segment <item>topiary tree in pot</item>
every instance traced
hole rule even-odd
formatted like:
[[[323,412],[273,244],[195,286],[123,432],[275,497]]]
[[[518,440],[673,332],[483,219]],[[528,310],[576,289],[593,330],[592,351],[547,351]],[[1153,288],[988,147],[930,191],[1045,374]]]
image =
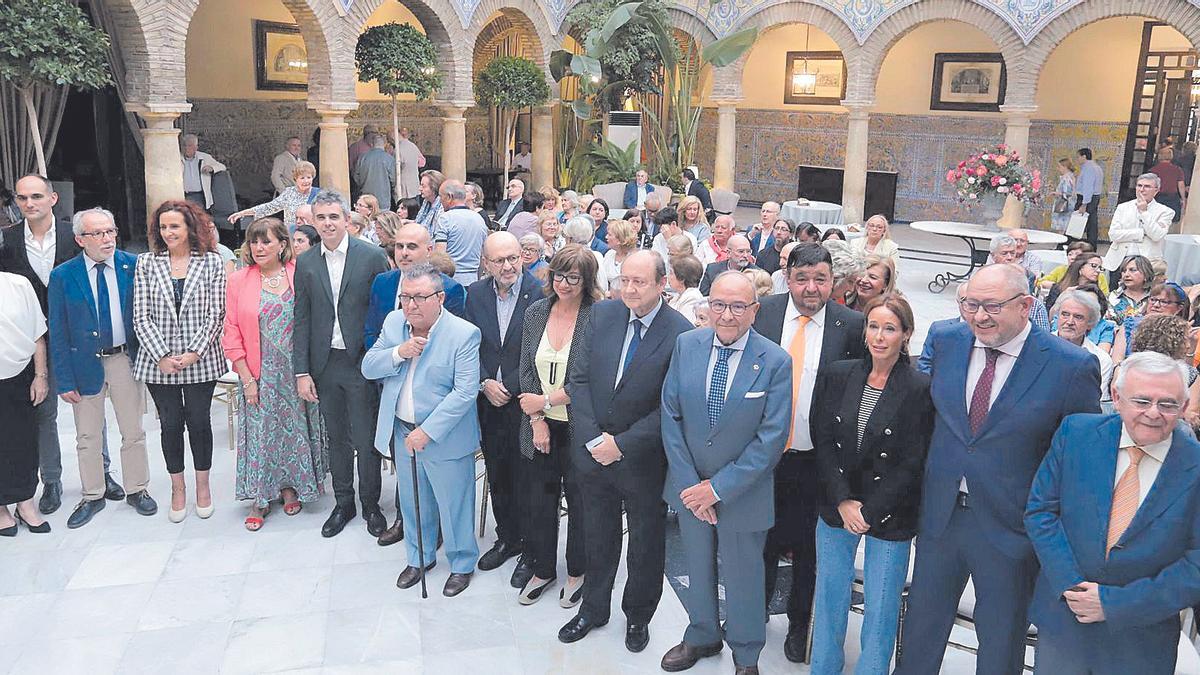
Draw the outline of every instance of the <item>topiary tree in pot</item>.
[[[504,181],[508,183],[511,159],[508,149],[515,141],[516,113],[520,109],[544,105],[549,101],[551,94],[549,85],[542,69],[531,61],[519,57],[504,56],[493,59],[479,74],[475,86],[476,101],[482,106],[495,106],[503,111],[506,145],[504,167]]]

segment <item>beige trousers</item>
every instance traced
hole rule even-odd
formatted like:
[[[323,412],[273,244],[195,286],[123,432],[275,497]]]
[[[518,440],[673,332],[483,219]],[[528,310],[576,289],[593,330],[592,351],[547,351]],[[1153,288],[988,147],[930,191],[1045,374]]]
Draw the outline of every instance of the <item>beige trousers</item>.
[[[83,396],[81,402],[72,406],[77,433],[76,441],[83,499],[91,501],[104,498],[105,486],[102,453],[104,441],[105,399],[111,398],[122,440],[121,449],[121,465],[124,489],[129,496],[145,490],[149,482],[146,440],[142,422],[144,409],[143,386],[133,378],[130,360],[126,353],[101,357],[106,379],[99,393],[91,396]]]

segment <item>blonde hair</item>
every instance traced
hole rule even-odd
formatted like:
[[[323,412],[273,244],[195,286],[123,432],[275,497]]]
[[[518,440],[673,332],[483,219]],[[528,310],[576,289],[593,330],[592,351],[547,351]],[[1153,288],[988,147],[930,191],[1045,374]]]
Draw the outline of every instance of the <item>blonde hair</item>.
[[[756,297],[761,298],[772,294],[773,290],[773,282],[770,275],[766,271],[759,269],[747,269],[742,272],[751,282],[755,289]]]
[[[619,247],[627,248],[631,248],[637,244],[637,234],[632,223],[627,220],[621,219],[608,222],[608,231],[616,240]]]
[[[368,193],[363,193],[358,200],[363,202],[370,208],[370,214],[367,219],[374,220],[381,212],[380,203],[375,195]]]
[[[690,238],[684,234],[680,233],[670,238],[667,242],[668,254],[672,257],[680,255],[694,255],[695,251]]]
[[[698,197],[689,195],[683,198],[679,203],[677,210],[680,226],[686,229],[685,222],[685,213],[688,207],[695,203],[698,209],[698,217],[696,222],[707,225],[708,223],[703,206]]]
[[[890,224],[885,216],[881,214],[876,214],[868,218],[864,225],[864,227],[872,221],[878,219],[882,221],[884,226],[884,232],[882,238],[883,240],[890,239]]]
[[[316,167],[311,162],[305,161],[298,161],[293,168],[292,173],[293,179],[297,179],[302,175],[308,175],[314,178],[316,177]]]

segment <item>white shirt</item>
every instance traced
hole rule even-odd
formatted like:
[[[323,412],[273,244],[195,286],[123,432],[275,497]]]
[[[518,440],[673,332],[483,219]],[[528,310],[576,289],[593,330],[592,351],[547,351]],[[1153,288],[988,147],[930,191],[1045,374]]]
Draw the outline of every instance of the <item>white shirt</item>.
[[[995,348],[1001,352],[997,358],[993,380],[989,398],[989,409],[995,403],[1015,365],[1017,359],[1031,331],[1032,324],[1027,322],[1023,330],[1008,342]],[[986,366],[986,346],[976,338],[971,354],[967,372],[965,394],[966,410],[969,412],[974,391]],[[968,492],[965,476],[960,478],[960,491]]]
[[[634,333],[634,323],[639,321],[642,325],[641,338],[643,341],[647,332],[663,305],[663,301],[660,299],[653,309],[643,317],[636,317],[631,309],[629,312],[629,316],[622,349],[618,361],[618,368],[614,385],[619,384],[622,378],[625,360],[628,349]]]
[[[336,249],[330,250],[322,242],[321,251],[326,263],[333,298],[334,320],[331,342],[331,348],[345,350],[346,348],[340,325],[338,314],[339,295],[349,244],[350,236],[345,234]]]
[[[780,269],[772,273],[771,277],[772,281],[772,293],[776,294],[786,292],[788,291],[786,270]]]
[[[410,360],[404,382],[397,398],[396,417],[410,424],[416,424],[414,397],[414,374],[417,369],[421,355],[417,355]],[[394,348],[393,353],[393,363],[398,368],[403,361]],[[441,317],[441,313],[428,332],[431,335]],[[412,335],[412,326],[408,323],[409,334]]]
[[[1111,391],[1110,387],[1111,377],[1114,371],[1115,365],[1111,355],[1106,351],[1102,349],[1093,341],[1085,336],[1082,347],[1098,359],[1101,376],[1101,383],[1100,402],[1111,402]]]
[[[651,248],[652,251],[658,253],[667,265],[668,270],[670,269],[669,260],[670,256],[667,244],[667,239],[661,232],[654,237]],[[693,255],[698,255],[700,252],[698,242],[695,236],[689,232],[681,229],[681,234],[685,235],[691,242],[693,250]]]
[[[792,445],[789,449],[808,451],[813,448],[810,431],[809,418],[810,410],[823,342],[823,336],[826,317],[826,307],[822,306],[820,310],[812,316],[805,329],[805,359],[801,383],[797,391],[793,418]],[[803,316],[796,307],[794,301],[789,298],[785,313],[781,336],[781,346],[788,351],[793,338],[799,328],[799,317]]]
[[[102,261],[105,265],[104,273],[107,284],[112,325],[113,347],[117,347],[126,343],[127,338],[125,332],[117,276],[115,270],[114,256]],[[88,279],[97,311],[99,311],[99,301],[97,289],[96,266],[98,262],[84,255]]]
[[[28,365],[36,350],[36,343],[47,331],[46,323],[37,297],[30,282],[25,277],[10,273],[0,273],[0,379],[8,379],[19,375]]]
[[[1130,458],[1128,452],[1125,448],[1132,446],[1141,447],[1145,454],[1138,465],[1139,493],[1139,507],[1144,501],[1164,463],[1172,442],[1172,436],[1157,443],[1144,446],[1140,446],[1130,436],[1127,429],[1123,423],[1114,479],[1114,490],[1117,483],[1130,464]]]
[[[201,192],[203,188],[200,169],[200,158],[198,154],[190,158],[182,157],[184,192]]]
[[[1118,205],[1113,213],[1109,229],[1110,247],[1103,260],[1105,270],[1116,271],[1126,256],[1139,254],[1151,259],[1164,257],[1164,242],[1174,216],[1174,210],[1153,200],[1148,204],[1145,212],[1138,211],[1136,200],[1131,200]]]
[[[28,261],[32,268],[44,285],[48,286],[50,274],[53,268],[56,254],[56,244],[57,234],[56,225],[52,222],[50,227],[40,242],[34,236],[27,220],[24,225],[24,233],[25,245]]]
[[[644,185],[637,185],[636,188],[637,192],[637,196],[636,207],[640,209],[644,207],[644,203],[647,195],[647,187]]]
[[[726,347],[734,350],[727,359],[728,373],[725,384],[724,397],[727,399],[739,365],[741,356],[748,342],[749,330],[730,345],[724,345],[714,333],[713,344],[707,369],[706,378],[706,389],[705,393],[706,399],[710,391],[715,367],[719,354],[719,348]]]

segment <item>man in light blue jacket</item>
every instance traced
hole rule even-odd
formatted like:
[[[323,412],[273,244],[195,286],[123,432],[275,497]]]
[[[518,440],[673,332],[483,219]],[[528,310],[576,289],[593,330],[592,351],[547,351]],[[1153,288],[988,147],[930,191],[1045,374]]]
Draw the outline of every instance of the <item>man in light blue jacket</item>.
[[[386,456],[394,436],[399,500],[403,517],[409,566],[398,576],[397,587],[408,588],[419,582],[423,574],[418,558],[417,517],[411,457],[416,452],[416,467],[426,572],[434,567],[439,519],[451,572],[442,593],[450,598],[468,587],[479,553],[472,526],[475,503],[474,455],[480,443],[480,429],[475,405],[480,386],[479,369],[480,330],[468,322],[442,310],[444,295],[441,273],[426,263],[415,265],[403,276],[400,297],[401,309],[388,314],[379,339],[363,359],[361,370],[366,379],[384,380],[374,445]]]

